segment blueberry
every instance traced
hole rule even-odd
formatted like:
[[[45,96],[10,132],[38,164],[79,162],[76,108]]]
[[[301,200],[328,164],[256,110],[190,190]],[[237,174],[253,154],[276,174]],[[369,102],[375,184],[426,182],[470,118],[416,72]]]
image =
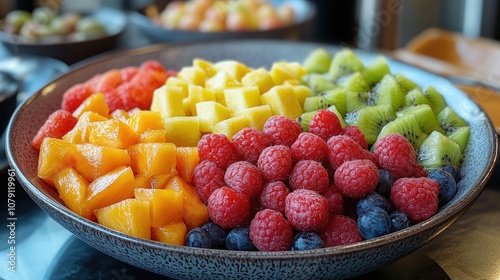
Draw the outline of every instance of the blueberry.
[[[439,203],[442,204],[449,202],[455,195],[457,191],[457,185],[453,175],[441,168],[435,168],[429,172],[428,177],[437,181],[439,185]]]
[[[381,195],[376,192],[372,192],[371,194],[366,197],[361,199],[358,201],[356,211],[358,215],[360,215],[374,207],[378,207],[383,209],[387,212],[389,213],[393,211],[394,209],[392,205],[387,198]]]
[[[395,179],[387,170],[383,169],[379,169],[379,181],[377,185],[376,190],[379,194],[385,195],[389,195],[390,194],[390,190],[392,186],[395,181]]]
[[[212,246],[212,241],[210,237],[207,232],[199,227],[198,227],[191,229],[188,233],[186,237],[186,246],[192,247],[207,248],[211,248]]]
[[[249,231],[250,231],[248,226],[244,227],[238,227],[233,229],[227,234],[226,239],[226,247],[228,250],[249,251],[255,251],[257,250],[250,238],[249,235]]]
[[[370,239],[385,235],[391,232],[391,221],[388,213],[383,209],[378,207],[374,207],[368,211],[361,214],[358,218],[358,229],[364,239]]]
[[[401,230],[409,227],[410,225],[410,221],[408,217],[404,212],[396,210],[392,212],[389,216],[391,221],[391,231],[393,232]]]
[[[219,248],[225,245],[226,234],[225,232],[220,226],[215,223],[211,222],[210,222],[201,226],[202,229],[206,231],[211,239],[213,247],[215,247]]]
[[[292,242],[291,251],[308,250],[322,248],[326,247],[323,241],[317,233],[312,231],[307,231],[305,232],[301,232],[297,234],[294,238]]]
[[[462,177],[460,169],[454,166],[450,165],[446,165],[442,167],[443,169],[444,170],[450,173],[454,178],[457,184],[461,179]]]

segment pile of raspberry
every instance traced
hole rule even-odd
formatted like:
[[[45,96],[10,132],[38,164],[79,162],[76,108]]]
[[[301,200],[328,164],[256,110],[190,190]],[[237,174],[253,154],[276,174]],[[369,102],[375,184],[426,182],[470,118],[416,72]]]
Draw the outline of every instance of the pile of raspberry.
[[[229,140],[224,134],[208,134],[203,136],[198,145],[200,160],[194,171],[193,183],[201,199],[207,205],[211,221],[227,233],[236,230],[246,232],[241,242],[251,243],[259,251],[305,250],[353,243],[390,233],[427,219],[436,213],[441,202],[439,182],[429,177],[427,171],[418,163],[415,150],[407,139],[398,134],[391,134],[377,141],[372,148],[368,146],[363,134],[356,126],[343,127],[335,114],[328,110],[319,110],[309,122],[308,131],[304,131],[296,120],[279,115],[269,118],[261,131],[254,128],[244,128]]]

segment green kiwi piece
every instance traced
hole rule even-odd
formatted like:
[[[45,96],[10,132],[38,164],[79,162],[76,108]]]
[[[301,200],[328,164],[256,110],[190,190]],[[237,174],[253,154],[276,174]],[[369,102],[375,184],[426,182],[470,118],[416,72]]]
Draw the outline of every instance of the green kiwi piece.
[[[408,114],[397,117],[392,121],[385,125],[381,130],[378,136],[377,140],[389,134],[393,133],[397,133],[405,137],[411,143],[413,147],[417,150],[425,139],[427,138],[428,134],[424,133],[417,122],[414,117]]]
[[[436,117],[439,124],[447,135],[453,132],[457,127],[461,127],[468,126],[468,123],[463,119],[450,107],[446,106],[445,108],[440,111]]]
[[[466,149],[470,134],[470,127],[468,126],[464,126],[462,127],[458,127],[452,132],[448,134],[447,133],[447,137],[455,142],[459,145],[461,153],[464,154],[465,149]]]
[[[437,131],[434,131],[423,141],[417,153],[417,158],[420,164],[425,168],[434,168],[441,167],[447,165],[460,166],[463,158],[463,155],[458,144],[443,134]]]
[[[361,71],[361,73],[363,77],[369,86],[372,87],[380,81],[385,75],[390,73],[390,69],[387,60],[384,56],[378,56],[367,66]]]
[[[436,115],[447,106],[446,102],[444,98],[440,92],[435,88],[432,86],[430,86],[425,89],[424,94],[426,96],[430,103],[431,108],[432,108],[434,113]]]
[[[323,48],[318,48],[309,53],[309,54],[305,59],[303,62],[303,66],[308,72],[309,73],[325,73],[329,71],[332,58],[330,54]]]
[[[420,89],[416,88],[411,90],[405,95],[405,101],[404,106],[413,106],[417,105],[424,104],[430,105],[430,102]]]
[[[318,96],[310,96],[305,98],[304,101],[303,108],[304,112],[317,111],[315,110],[321,109],[325,109],[333,105],[333,102],[320,95],[316,95]]]
[[[350,49],[346,48],[339,51],[333,56],[328,72],[329,78],[335,83],[339,78],[344,76],[364,69],[364,65],[360,58]]]
[[[332,102],[332,103],[341,114],[344,115],[346,114],[346,97],[345,92],[342,88],[338,87],[337,88],[322,92],[320,95],[324,97],[326,99]]]
[[[308,87],[309,87],[311,91],[311,95],[317,95],[322,92],[332,89],[336,87],[336,85],[327,79],[324,75],[318,74],[309,74],[303,78],[303,80]]]
[[[309,123],[312,118],[313,118],[317,111],[318,110],[313,110],[315,111],[310,111],[302,113],[301,116],[300,116],[296,119],[299,123],[301,125],[302,131],[307,132],[309,131]]]
[[[413,116],[413,117],[420,127],[424,133],[429,134],[433,131],[436,130],[442,133],[444,133],[443,129],[440,126],[433,112],[431,107],[427,104],[422,104],[418,105],[405,107],[397,111],[396,114],[398,116],[409,115]]]
[[[365,80],[361,73],[359,72],[355,72],[344,76],[337,81],[337,84],[343,88],[347,91],[362,92],[366,92],[370,90],[371,88]]]
[[[396,80],[399,84],[401,88],[405,93],[409,92],[414,89],[417,89],[422,90],[422,89],[417,83],[400,73],[395,73],[394,76]]]
[[[366,92],[345,91],[346,105],[346,112],[352,112],[361,109],[366,106],[369,105],[368,102],[368,94],[370,93]]]
[[[396,112],[404,104],[405,100],[405,96],[394,76],[391,74],[386,74],[381,80],[380,82],[375,85],[372,89],[369,94],[368,104],[375,105],[390,104]]]
[[[345,122],[349,125],[354,125],[358,127],[363,133],[368,144],[371,145],[375,143],[380,132],[384,126],[396,118],[396,116],[391,106],[386,104],[387,105],[366,106],[359,110],[348,113],[345,116]]]

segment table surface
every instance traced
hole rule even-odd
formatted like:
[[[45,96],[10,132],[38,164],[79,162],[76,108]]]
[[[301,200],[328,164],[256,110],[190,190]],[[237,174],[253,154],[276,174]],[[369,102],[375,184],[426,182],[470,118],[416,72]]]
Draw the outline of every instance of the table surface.
[[[500,227],[500,171],[498,167],[487,184],[485,189],[474,205],[458,220],[441,234],[413,253],[398,261],[371,273],[354,279],[496,279],[500,279],[500,239],[498,235]],[[50,218],[28,197],[20,185],[16,185],[16,207],[18,218],[16,225],[16,272],[10,272],[0,268],[0,279],[121,279],[125,280],[140,279],[166,279],[163,277],[121,262],[101,253],[78,239]],[[124,49],[144,46],[151,43],[146,39],[140,36],[134,27],[128,26],[121,45]],[[9,233],[7,227],[3,226],[0,230],[0,262],[5,268],[8,251],[7,237]],[[7,169],[3,168],[0,175],[0,184],[5,186],[8,181]],[[6,222],[7,204],[2,203],[1,215]],[[7,201],[7,191],[1,192],[2,201]],[[0,56],[5,55],[0,48]],[[134,40],[129,40],[133,36]]]

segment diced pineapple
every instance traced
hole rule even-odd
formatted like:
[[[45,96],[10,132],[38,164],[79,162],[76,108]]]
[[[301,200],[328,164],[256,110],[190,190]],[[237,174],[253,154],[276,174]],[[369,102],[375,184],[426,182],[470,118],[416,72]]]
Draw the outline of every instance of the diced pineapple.
[[[266,121],[272,116],[272,112],[270,106],[268,105],[260,105],[262,106],[258,106],[250,108],[237,112],[235,112],[235,116],[244,116],[248,120],[249,126],[253,127],[263,132],[263,128]]]
[[[309,87],[304,85],[294,85],[293,88],[294,93],[301,107],[303,108],[305,98],[311,96],[311,91]]]
[[[223,90],[227,88],[231,88],[241,86],[241,83],[232,77],[231,75],[224,71],[220,71],[212,77],[206,80],[205,87],[210,89],[219,90]]]
[[[231,140],[233,135],[237,133],[240,130],[244,128],[249,126],[249,120],[243,115],[239,115],[241,116],[237,116],[229,118],[218,123],[214,125],[212,129],[212,133],[217,134],[215,133],[220,133],[225,135]]]
[[[106,102],[103,93],[94,93],[85,99],[77,108],[72,114],[75,118],[80,118],[80,116],[84,113],[88,111],[94,112],[98,114],[103,116],[108,117],[110,111],[109,107]]]
[[[135,198],[141,200],[149,202],[150,210],[150,221],[152,227],[159,227],[176,222],[183,221],[182,213],[183,203],[182,192],[178,190],[168,189],[154,189],[136,188],[134,191]]]
[[[183,221],[180,221],[175,223],[170,224],[157,228],[153,227],[151,230],[151,239],[157,241],[173,245],[184,246],[186,238],[187,232],[187,227]]]
[[[200,119],[196,116],[186,116],[184,117],[173,117],[165,119],[164,122],[166,133],[166,141],[173,143],[178,147],[187,146],[195,147],[199,141],[201,137],[200,126]]]
[[[89,139],[89,128],[88,124],[93,122],[104,121],[108,120],[107,118],[95,112],[88,111],[81,114],[81,115],[72,130],[62,137],[63,140],[73,143],[77,144],[81,144],[88,143]]]
[[[298,117],[302,114],[303,110],[295,94],[292,86],[282,85],[278,85],[280,86],[275,86],[261,96],[263,103],[269,105],[274,115],[282,115],[294,119]]]
[[[168,86],[173,86],[182,88],[183,97],[187,97],[188,95],[188,87],[189,83],[187,81],[174,76],[170,76],[166,81],[165,85]]]
[[[207,78],[204,69],[198,66],[186,66],[188,67],[184,67],[178,72],[177,77],[184,80],[188,82],[188,84],[192,84],[200,86],[204,86]]]
[[[152,101],[151,107],[151,111],[155,112],[159,112],[164,120],[170,117],[177,116],[185,116],[185,111],[182,105],[184,95],[182,87],[174,86],[170,86],[164,85],[154,91]]]
[[[206,133],[212,133],[212,127],[217,123],[223,120],[230,118],[232,114],[231,110],[217,102],[213,101],[205,101],[203,102],[196,103],[196,109],[198,113],[198,117],[200,122],[199,125],[200,131]]]
[[[193,85],[189,85],[188,88],[188,96],[183,103],[184,103],[185,108],[189,110],[189,114],[186,115],[190,115],[194,116],[197,115],[196,105],[198,102],[207,101],[215,101],[216,99],[215,93],[214,91],[210,89],[206,89],[200,86]]]
[[[275,85],[273,80],[269,72],[264,68],[258,68],[258,69],[248,72],[242,79],[242,85],[245,86],[256,86],[258,87],[261,94],[266,92],[270,89]]]
[[[257,86],[249,86],[247,87],[242,87],[226,89],[225,88],[224,92],[226,107],[235,112],[243,110],[248,108],[257,106],[262,105],[260,98],[260,94],[259,90]]]
[[[149,202],[131,198],[97,210],[95,212],[98,223],[104,226],[135,237],[147,239],[151,239],[151,228],[149,212]]]
[[[217,69],[212,65],[214,64],[206,60],[198,58],[194,58],[196,59],[193,59],[193,65],[202,68],[205,72],[207,78],[209,78],[216,74],[217,73]]]
[[[131,167],[135,174],[144,174],[148,176],[170,173],[175,172],[176,162],[176,146],[172,143],[139,143],[128,148],[127,150],[131,159]]]
[[[88,124],[89,130],[88,142],[92,144],[109,147],[120,148],[126,148],[134,144],[138,143],[139,139],[138,134],[134,131],[126,124],[121,121],[113,119],[108,120],[99,122],[95,122]]]
[[[214,68],[218,71],[224,71],[226,72],[237,81],[241,81],[241,80],[246,74],[252,70],[252,69],[240,62],[233,60],[223,60],[214,64]]]
[[[130,128],[139,135],[146,131],[150,130],[154,130],[163,129],[164,127],[162,118],[159,112],[147,111],[139,111],[130,117],[127,122]]]
[[[271,68],[270,74],[273,80],[276,85],[282,85],[285,81],[290,80],[301,80],[302,76],[306,74],[307,72],[300,63],[294,62],[274,62]]]

